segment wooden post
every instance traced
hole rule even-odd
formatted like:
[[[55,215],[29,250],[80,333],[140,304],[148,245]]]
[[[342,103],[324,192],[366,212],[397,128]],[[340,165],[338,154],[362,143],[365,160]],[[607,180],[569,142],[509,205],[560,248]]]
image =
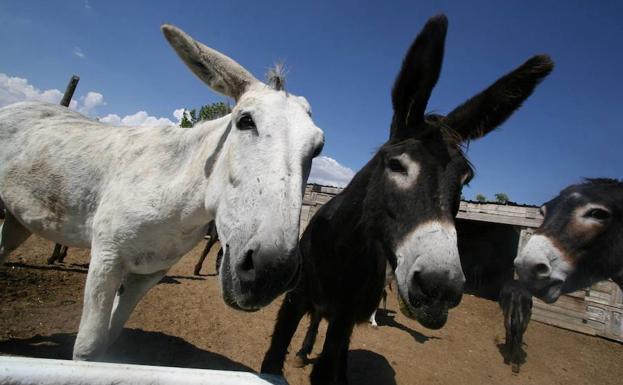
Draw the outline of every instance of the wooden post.
[[[72,98],[78,83],[80,79],[79,76],[73,75],[70,80],[67,86],[66,90],[60,103],[62,106],[69,107]]]

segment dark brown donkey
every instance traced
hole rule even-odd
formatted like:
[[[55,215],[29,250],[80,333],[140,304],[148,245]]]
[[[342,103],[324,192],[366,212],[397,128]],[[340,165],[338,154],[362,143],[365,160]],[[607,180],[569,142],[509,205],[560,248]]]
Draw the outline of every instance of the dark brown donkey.
[[[533,294],[544,301],[550,303],[555,302],[561,294],[571,292],[591,285],[599,281],[611,278],[623,289],[623,181],[603,178],[599,179],[588,179],[583,183],[570,186],[564,189],[558,196],[540,207],[545,220],[523,248],[514,263],[520,279]]]
[[[208,225],[208,230],[207,228],[206,234],[209,238],[203,251],[201,255],[194,268],[194,275],[199,275],[204,261],[214,244],[219,241],[218,235],[215,222],[211,221]],[[217,257],[216,270],[217,275],[220,265],[220,261]],[[222,247],[219,251],[219,255],[222,256]]]
[[[287,294],[280,309],[269,349],[264,358],[261,372],[281,374],[288,347],[302,317],[308,312],[328,319],[329,325],[322,353],[316,362],[311,375],[312,384],[346,384],[347,356],[350,336],[355,323],[366,322],[379,303],[384,285],[386,265],[388,261],[394,269],[402,312],[429,328],[441,328],[446,322],[449,308],[459,305],[465,280],[460,264],[454,218],[458,208],[462,186],[471,179],[473,171],[462,151],[462,143],[483,137],[506,120],[532,92],[536,86],[552,69],[552,62],[548,56],[536,56],[445,116],[425,113],[428,100],[440,74],[447,26],[447,17],[440,15],[429,20],[408,51],[392,92],[394,114],[389,139],[343,191],[322,207],[311,220],[301,239],[300,246],[303,261],[301,279],[295,289]]]
[[[505,344],[508,353],[505,359],[505,363],[511,363],[513,372],[518,373],[522,359],[521,355],[522,351],[523,336],[528,326],[531,316],[533,303],[532,296],[528,290],[516,280],[510,280],[505,284],[500,292],[499,303],[504,315],[504,324],[506,333]]]

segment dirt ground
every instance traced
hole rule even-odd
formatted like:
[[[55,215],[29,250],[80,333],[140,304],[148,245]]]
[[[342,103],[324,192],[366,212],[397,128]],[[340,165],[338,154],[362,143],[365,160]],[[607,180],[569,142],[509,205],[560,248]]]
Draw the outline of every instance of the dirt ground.
[[[395,312],[397,306],[394,292],[389,294],[388,311],[378,314],[379,328],[362,325],[355,329],[350,348],[348,375],[352,385],[434,384],[621,384],[623,376],[623,345],[600,338],[585,336],[535,322],[530,323],[525,340],[526,361],[518,375],[512,374],[510,366],[504,363],[501,346],[504,336],[501,313],[494,302],[466,295],[458,308],[452,310],[448,324],[441,330],[431,331]],[[193,266],[203,247],[203,242],[179,262],[165,279],[150,292],[137,307],[120,338],[108,351],[105,360],[113,362],[248,371],[258,371],[268,344],[280,300],[255,314],[238,312],[224,306],[214,269],[215,247],[202,270],[208,274],[197,278],[192,275]],[[88,250],[70,249],[64,264],[48,267],[45,260],[53,248],[53,243],[32,237],[12,254],[0,277],[0,354],[69,359],[79,322],[88,258]],[[286,362],[285,377],[291,385],[307,384],[311,366],[299,370]],[[299,350],[308,320],[304,318],[295,337],[291,351]],[[320,352],[326,326],[323,321],[314,353]]]

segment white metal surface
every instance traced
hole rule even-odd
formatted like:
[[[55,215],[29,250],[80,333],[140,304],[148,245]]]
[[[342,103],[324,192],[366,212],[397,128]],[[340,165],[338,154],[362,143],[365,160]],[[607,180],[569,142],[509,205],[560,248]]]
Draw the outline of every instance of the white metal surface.
[[[208,385],[288,385],[282,377],[243,372],[166,367],[62,360],[0,356],[0,384],[31,385],[116,385],[120,384],[129,385],[193,385],[197,384]]]

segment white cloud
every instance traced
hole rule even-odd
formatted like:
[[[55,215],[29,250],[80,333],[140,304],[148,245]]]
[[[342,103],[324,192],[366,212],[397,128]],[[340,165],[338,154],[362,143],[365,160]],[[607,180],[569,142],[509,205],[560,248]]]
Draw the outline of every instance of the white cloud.
[[[99,122],[106,123],[111,125],[115,125],[117,126],[122,124],[121,121],[121,117],[116,114],[110,114],[103,117],[99,118]]]
[[[0,107],[22,101],[40,101],[55,104],[59,104],[64,93],[57,89],[40,90],[29,83],[27,79],[9,76],[0,72]],[[103,95],[97,92],[89,91],[87,95],[77,99],[73,98],[70,104],[70,109],[78,111],[84,114],[90,114],[94,112],[95,108],[106,104]]]
[[[82,59],[84,59],[86,56],[83,51],[82,51],[80,47],[75,47],[73,53],[78,57]]]
[[[181,108],[179,109],[174,110],[173,115],[177,120],[179,124],[179,122],[180,122],[184,113],[185,109]]]
[[[54,103],[59,103],[62,97],[62,92],[56,89],[51,89],[42,91],[29,84],[27,79],[16,77],[10,77],[4,73],[0,73],[0,107],[17,102],[27,100],[33,100]]]
[[[158,118],[150,115],[144,111],[140,111],[134,114],[126,116],[122,118],[116,114],[110,114],[98,120],[102,122],[113,125],[134,126],[144,126],[161,128],[171,126],[175,126],[179,124],[179,117],[178,119],[178,123],[176,123],[167,118]],[[173,114],[177,119],[176,113],[180,110],[175,110]]]
[[[324,185],[340,187],[343,187],[347,185],[355,174],[353,170],[340,164],[339,162],[332,158],[325,156],[320,156],[313,159],[309,182]]]
[[[89,114],[94,112],[95,108],[99,106],[106,105],[103,95],[97,92],[89,91],[87,95],[80,98],[82,105],[78,107],[78,111],[84,114]]]

